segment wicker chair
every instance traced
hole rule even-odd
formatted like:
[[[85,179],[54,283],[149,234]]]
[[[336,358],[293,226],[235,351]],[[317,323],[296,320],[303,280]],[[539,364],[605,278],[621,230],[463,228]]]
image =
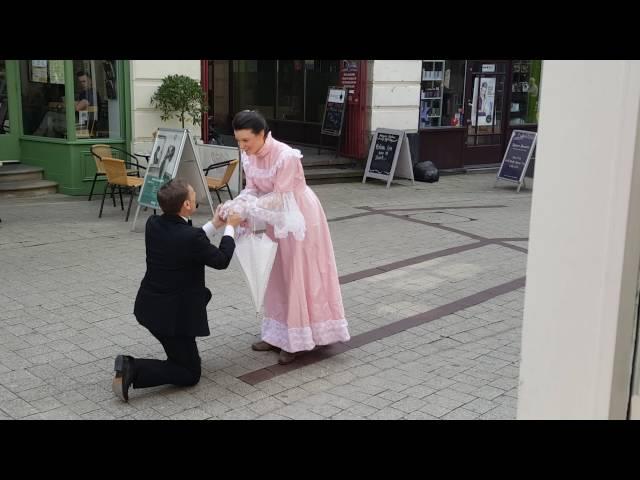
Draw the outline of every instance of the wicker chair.
[[[96,170],[88,200],[91,200],[98,177],[104,177],[106,174],[101,161],[104,158],[111,158],[126,157],[121,159],[126,161],[129,165],[127,167],[127,174],[130,175],[140,176],[140,169],[145,169],[145,167],[138,164],[138,158],[126,151],[106,144],[96,144],[91,147],[91,153],[94,158],[96,166]],[[111,195],[115,206],[115,198],[112,191]]]
[[[226,187],[231,199],[233,198],[230,188],[228,184],[234,172],[238,165],[239,161],[236,159],[232,160],[213,164],[204,169],[205,180],[206,179],[209,190],[215,192],[220,203],[222,203],[219,191],[225,187]],[[209,177],[207,176],[210,171],[225,166],[227,167],[222,177],[221,178]]]
[[[124,210],[122,199],[122,189],[130,191],[130,198],[125,220],[128,221],[134,194],[137,188],[142,187],[144,180],[141,178],[129,175],[124,160],[117,159],[106,157],[101,158],[107,179],[99,213],[100,219],[103,211],[104,201],[108,187],[112,186],[112,191],[117,187],[119,190],[122,208]]]

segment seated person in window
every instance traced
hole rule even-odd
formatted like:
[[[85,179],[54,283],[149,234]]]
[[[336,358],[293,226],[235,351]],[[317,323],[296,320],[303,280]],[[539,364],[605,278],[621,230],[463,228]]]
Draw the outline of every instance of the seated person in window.
[[[99,95],[96,96],[91,86],[92,84],[90,75],[84,71],[80,71],[76,74],[78,81],[78,85],[79,87],[76,95],[75,110],[78,112],[83,111],[87,111],[89,106],[96,106],[100,101]]]
[[[78,80],[78,87],[76,95],[75,108],[76,112],[79,112],[78,116],[79,123],[86,126],[93,137],[98,118],[96,114],[96,107],[100,104],[101,100],[99,93],[95,92],[92,87],[92,80],[89,73],[81,70],[77,72],[76,76]],[[88,112],[82,115],[80,112]]]

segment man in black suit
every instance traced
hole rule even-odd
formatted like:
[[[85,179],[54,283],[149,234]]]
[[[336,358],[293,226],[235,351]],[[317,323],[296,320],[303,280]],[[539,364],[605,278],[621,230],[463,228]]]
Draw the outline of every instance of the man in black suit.
[[[145,235],[147,271],[141,283],[135,302],[134,313],[139,323],[145,327],[161,342],[168,360],[141,359],[119,354],[115,361],[115,376],[111,385],[115,394],[127,403],[129,387],[142,388],[167,384],[183,386],[191,386],[198,383],[201,373],[200,359],[195,337],[210,335],[206,307],[211,298],[211,292],[205,286],[204,265],[217,269],[227,269],[235,249],[234,229],[241,221],[240,215],[232,214],[228,216],[224,233],[218,248],[209,242],[216,230],[224,225],[219,215],[220,205],[216,211],[214,219],[201,228],[192,227],[188,218],[196,210],[196,195],[194,189],[184,181],[176,179],[168,182],[159,189],[157,196],[159,204],[163,211],[163,216],[152,215],[147,221]]]

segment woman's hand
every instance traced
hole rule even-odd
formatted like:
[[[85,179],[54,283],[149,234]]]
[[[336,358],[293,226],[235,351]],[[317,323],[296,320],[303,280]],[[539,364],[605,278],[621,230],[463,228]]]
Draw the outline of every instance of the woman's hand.
[[[225,222],[222,217],[222,204],[219,204],[216,208],[214,216],[212,220],[212,222],[215,228],[218,229],[225,225]]]
[[[232,211],[227,217],[226,222],[226,224],[231,226],[235,228],[236,227],[242,222],[242,220],[241,216],[236,213]]]

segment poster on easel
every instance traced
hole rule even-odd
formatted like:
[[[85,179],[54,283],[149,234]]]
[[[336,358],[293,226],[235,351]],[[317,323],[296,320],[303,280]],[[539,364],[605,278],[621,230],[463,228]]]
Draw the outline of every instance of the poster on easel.
[[[394,178],[402,178],[409,179],[414,184],[413,166],[408,138],[405,131],[378,128],[374,133],[371,144],[362,183],[366,183],[366,178],[373,178],[386,181],[388,189],[391,183]]]
[[[141,207],[146,207],[156,209],[160,208],[157,198],[157,192],[165,183],[174,178],[180,178],[188,182],[194,189],[196,193],[196,200],[200,205],[209,204],[212,216],[215,213],[197,150],[189,129],[176,129],[160,128],[154,143],[144,179],[138,198],[138,205],[132,227],[133,232]]]

